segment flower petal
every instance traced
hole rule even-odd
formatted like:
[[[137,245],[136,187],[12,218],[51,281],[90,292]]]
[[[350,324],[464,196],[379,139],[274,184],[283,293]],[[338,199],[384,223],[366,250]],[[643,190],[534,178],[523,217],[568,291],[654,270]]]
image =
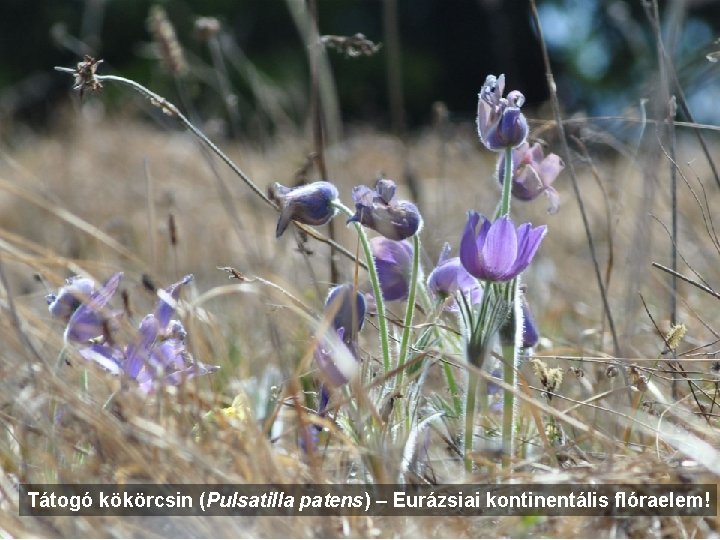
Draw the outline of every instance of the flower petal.
[[[488,233],[481,251],[481,258],[486,279],[498,280],[503,279],[508,270],[511,268],[517,257],[518,240],[514,224],[506,215],[494,222]]]
[[[477,211],[470,211],[468,214],[468,220],[466,224],[461,238],[459,254],[461,262],[468,272],[478,278],[482,272],[479,262],[479,250],[476,241],[476,229],[481,216]]]
[[[125,373],[132,379],[137,378],[141,371],[145,366],[150,355],[152,345],[154,344],[160,330],[158,319],[153,315],[147,315],[141,322],[138,336],[133,344],[128,345],[126,362],[124,368]]]
[[[508,274],[511,276],[506,279],[511,279],[519,274],[527,268],[534,257],[547,231],[547,226],[543,225],[532,229],[530,223],[528,223],[523,225],[518,229],[519,245],[516,260]]]
[[[163,290],[159,289],[157,293],[159,300],[155,310],[155,314],[161,331],[167,327],[176,309],[180,294],[181,287],[193,281],[193,274],[188,274],[179,281],[171,285]]]

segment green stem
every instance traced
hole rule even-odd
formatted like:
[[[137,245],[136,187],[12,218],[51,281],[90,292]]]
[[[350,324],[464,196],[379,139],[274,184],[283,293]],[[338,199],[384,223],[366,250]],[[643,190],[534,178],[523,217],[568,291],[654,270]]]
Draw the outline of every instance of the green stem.
[[[378,322],[379,329],[384,372],[387,373],[391,370],[390,355],[389,338],[384,302],[376,267],[369,241],[366,233],[363,227],[360,223],[354,222],[355,227],[367,262],[368,271],[375,299]],[[336,200],[332,204],[349,217],[353,217],[354,213],[340,201]]]
[[[471,473],[473,469],[473,462],[471,455],[473,448],[474,423],[475,417],[476,399],[476,395],[478,383],[478,376],[474,369],[468,369],[468,385],[466,398],[465,421],[464,448],[464,454],[465,468],[468,473]]]
[[[510,211],[511,191],[512,185],[512,170],[513,166],[512,161],[512,148],[505,148],[505,160],[504,175],[503,179],[501,200],[495,215],[495,219],[496,219],[504,215],[509,215]]]
[[[503,381],[513,389],[504,391],[503,398],[503,424],[502,429],[503,465],[504,469],[510,466],[514,454],[515,422],[516,411],[515,392],[517,388],[516,372],[519,366],[519,351],[522,344],[523,327],[522,308],[520,304],[520,297],[519,276],[507,285],[508,298],[513,302],[513,309],[512,313],[515,333],[512,345],[506,345],[502,347],[502,354],[504,359],[503,372]]]
[[[417,234],[412,237],[413,243],[413,259],[412,268],[409,285],[409,289],[404,324],[398,361],[399,373],[398,371],[396,389],[400,389],[402,384],[403,376],[405,370],[401,367],[405,364],[408,351],[414,310],[419,270],[420,248],[420,241]]]

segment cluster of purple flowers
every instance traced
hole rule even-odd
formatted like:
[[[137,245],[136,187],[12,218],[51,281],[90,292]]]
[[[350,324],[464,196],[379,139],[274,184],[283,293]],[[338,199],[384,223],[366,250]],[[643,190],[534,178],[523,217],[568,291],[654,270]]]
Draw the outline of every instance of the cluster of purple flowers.
[[[450,246],[446,245],[436,266],[427,277],[427,288],[446,310],[459,312],[461,296],[465,305],[476,305],[482,301],[485,284],[510,282],[528,267],[538,250],[547,231],[546,226],[533,227],[529,222],[516,227],[507,212],[492,220],[471,209],[459,245],[459,256],[449,258]],[[526,139],[529,132],[527,120],[521,111],[525,98],[517,89],[504,96],[505,77],[489,75],[479,94],[477,124],[479,138],[488,149],[500,153],[497,168],[498,179],[502,186],[509,166],[512,183],[511,192],[518,200],[529,201],[543,194],[550,200],[550,213],[556,212],[559,205],[558,195],[552,185],[564,166],[559,157],[553,154],[545,156],[539,143],[530,146]],[[392,180],[380,178],[373,189],[362,184],[351,191],[356,212],[346,222],[356,222],[380,234],[369,241],[384,301],[402,301],[408,298],[414,256],[411,238],[421,230],[423,221],[417,206],[411,202],[396,199],[396,185]],[[324,382],[322,392],[327,393],[327,387],[337,387],[347,383],[357,369],[357,336],[368,308],[362,295],[350,283],[331,289],[325,306],[326,318],[330,317],[327,331],[318,336],[315,358]],[[278,238],[292,221],[312,225],[323,225],[336,215],[338,190],[332,183],[321,181],[294,188],[275,184],[273,191],[281,209],[276,231]],[[537,343],[538,335],[528,307],[524,305],[524,346],[529,347]],[[511,155],[511,163],[506,163],[506,157]]]
[[[181,280],[158,292],[159,300],[153,313],[144,317],[134,338],[124,346],[115,342],[115,328],[124,311],[108,309],[108,304],[118,289],[123,274],[119,272],[112,275],[103,285],[99,286],[90,278],[76,276],[67,280],[67,284],[56,293],[47,296],[50,314],[66,323],[65,340],[79,345],[79,354],[87,360],[95,363],[113,375],[124,376],[135,381],[142,392],[148,393],[162,386],[177,386],[187,379],[216,371],[218,367],[196,362],[186,348],[186,332],[180,320],[173,319],[181,288],[192,280],[192,275],[186,276]]]

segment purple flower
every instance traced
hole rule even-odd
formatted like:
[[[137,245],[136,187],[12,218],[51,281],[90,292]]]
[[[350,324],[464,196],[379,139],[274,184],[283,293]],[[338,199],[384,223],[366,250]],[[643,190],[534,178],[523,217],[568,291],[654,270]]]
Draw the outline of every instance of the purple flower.
[[[529,222],[516,228],[509,216],[502,216],[493,223],[473,210],[468,213],[468,220],[461,240],[460,257],[462,264],[469,273],[479,279],[489,281],[508,281],[516,277],[529,265],[538,249],[547,229],[545,225],[533,228]],[[483,222],[478,229],[482,216]]]
[[[522,303],[523,317],[523,334],[522,341],[523,339],[522,348],[528,348],[533,347],[539,342],[539,333],[534,318],[527,302],[524,299]]]
[[[413,247],[407,240],[399,241],[391,240],[385,237],[376,237],[371,239],[370,244],[383,296],[386,301],[404,300],[409,296],[409,283],[413,258]]]
[[[325,304],[325,312],[333,314],[332,327],[336,330],[345,329],[345,343],[349,345],[354,336],[362,329],[366,310],[366,304],[364,295],[356,290],[352,284],[344,284],[332,288],[329,292]]]
[[[194,360],[191,354],[187,351],[185,342],[186,332],[180,321],[169,319],[173,315],[180,288],[191,280],[193,276],[187,276],[182,280],[159,292],[160,299],[156,307],[155,314],[148,315],[141,321],[138,333],[133,341],[125,347],[115,346],[105,343],[95,343],[81,348],[79,352],[82,357],[97,364],[112,374],[117,375],[123,374],[129,378],[136,381],[143,392],[148,393],[163,385],[177,386],[184,380],[216,371],[220,367],[206,365]]]
[[[526,349],[535,346],[539,340],[539,336],[535,321],[533,317],[528,304],[524,297],[522,299],[523,326],[522,343],[521,347]],[[511,317],[501,329],[500,334],[502,345],[513,345],[515,342],[515,329],[514,318]]]
[[[115,293],[124,274],[120,272],[114,274],[98,289],[96,283],[88,278],[76,276],[67,280],[67,284],[59,290],[57,295],[51,294],[46,297],[50,313],[66,322],[65,341],[84,342],[105,334],[111,321],[121,315],[123,311],[111,311],[104,308]]]
[[[525,99],[522,93],[516,90],[509,93],[506,98],[502,97],[506,78],[502,74],[497,78],[492,75],[488,75],[479,94],[478,112],[477,121],[478,134],[482,142],[489,150],[498,151],[519,146],[526,138],[529,130],[527,121],[519,108],[524,104]]]
[[[324,181],[320,181],[294,188],[288,188],[276,182],[273,187],[273,193],[280,206],[280,215],[276,229],[276,237],[279,238],[284,232],[292,220],[309,225],[322,225],[326,223],[335,215],[336,211],[332,203],[339,195],[336,187],[331,183]]]
[[[340,387],[347,383],[354,377],[358,370],[359,365],[356,357],[351,350],[345,343],[345,329],[341,328],[337,330],[328,329],[324,337],[320,338],[314,352],[314,358],[318,365],[323,380],[331,387]]]
[[[550,203],[548,213],[555,214],[559,207],[559,197],[557,191],[551,186],[564,168],[564,163],[555,153],[545,156],[541,145],[537,142],[531,147],[526,141],[512,151],[513,168],[512,173],[512,193],[516,198],[526,201],[535,200],[542,192],[547,196]],[[501,154],[498,163],[498,178],[501,185],[503,183],[505,171],[505,155]]]
[[[402,200],[398,201],[395,197],[396,185],[394,181],[387,179],[379,179],[374,190],[364,185],[357,186],[353,189],[352,196],[356,206],[356,213],[347,222],[357,222],[376,231],[388,239],[399,241],[411,237],[419,231],[423,223],[422,218],[417,207],[411,202]]]
[[[455,312],[459,311],[459,306],[456,297],[456,293],[463,294],[471,306],[479,304],[482,298],[483,291],[476,278],[469,274],[462,265],[459,257],[448,258],[451,249],[449,244],[445,244],[436,267],[430,274],[427,281],[428,288],[432,294],[446,301],[444,309]]]

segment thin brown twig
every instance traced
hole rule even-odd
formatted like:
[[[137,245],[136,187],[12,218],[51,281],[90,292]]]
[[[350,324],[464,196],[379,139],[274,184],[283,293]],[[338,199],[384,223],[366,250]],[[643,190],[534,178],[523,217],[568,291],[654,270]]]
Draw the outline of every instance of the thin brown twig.
[[[580,191],[578,182],[571,156],[567,138],[562,120],[556,86],[542,27],[535,0],[530,1],[534,22],[538,32],[539,38],[553,110],[562,147],[570,175],[574,192],[580,211],[597,281],[613,341],[615,357],[622,356],[620,344],[612,315],[604,282],[602,278],[589,222]]]

